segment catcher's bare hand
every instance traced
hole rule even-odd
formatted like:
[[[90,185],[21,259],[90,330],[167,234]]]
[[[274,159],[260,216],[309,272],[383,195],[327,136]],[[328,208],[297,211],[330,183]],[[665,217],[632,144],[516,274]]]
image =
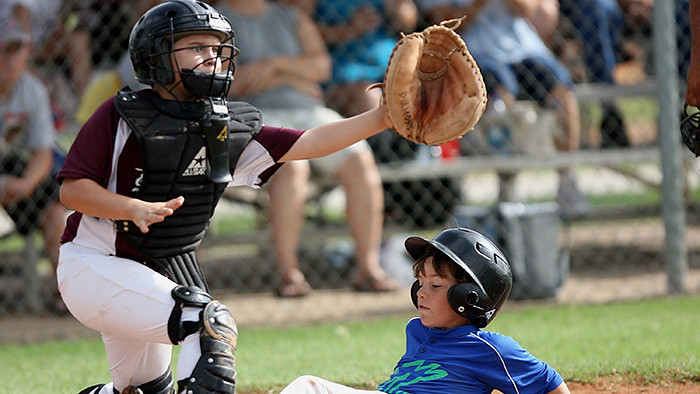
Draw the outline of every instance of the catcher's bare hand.
[[[150,225],[164,221],[166,217],[172,215],[174,211],[183,205],[185,200],[184,197],[181,196],[165,202],[159,202],[155,203],[143,201],[137,199],[133,199],[130,209],[131,213],[131,220],[138,226],[142,233],[147,233]]]

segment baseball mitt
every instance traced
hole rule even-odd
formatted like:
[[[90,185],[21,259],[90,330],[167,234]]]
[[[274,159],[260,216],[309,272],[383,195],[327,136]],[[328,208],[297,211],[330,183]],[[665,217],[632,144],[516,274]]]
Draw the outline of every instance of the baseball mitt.
[[[460,138],[474,127],[486,108],[487,96],[483,78],[477,65],[460,36],[453,31],[461,24],[462,18],[441,22],[422,31],[403,36],[395,46],[388,64],[383,83],[382,101],[385,106],[394,130],[405,139],[427,145],[437,145]]]

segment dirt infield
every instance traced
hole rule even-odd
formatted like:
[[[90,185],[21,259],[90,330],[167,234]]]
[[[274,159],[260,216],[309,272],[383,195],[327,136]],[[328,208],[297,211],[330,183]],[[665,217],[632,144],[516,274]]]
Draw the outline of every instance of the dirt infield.
[[[661,393],[665,394],[676,393],[680,394],[689,393],[694,393],[696,394],[700,392],[700,382],[670,382],[651,384],[640,381],[639,383],[631,382],[620,382],[618,377],[601,377],[597,383],[583,383],[571,382],[567,384],[571,392],[578,394],[601,393],[643,393],[652,394]]]

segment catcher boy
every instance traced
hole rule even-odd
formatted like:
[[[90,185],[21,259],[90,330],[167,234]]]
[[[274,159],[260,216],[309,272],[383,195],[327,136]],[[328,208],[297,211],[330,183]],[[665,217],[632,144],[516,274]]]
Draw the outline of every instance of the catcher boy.
[[[443,231],[431,240],[412,236],[405,241],[405,249],[415,261],[413,268],[416,279],[411,289],[411,298],[421,317],[410,320],[406,327],[406,351],[397,364],[390,378],[378,386],[378,391],[359,390],[312,376],[299,377],[283,390],[280,394],[305,394],[326,393],[330,394],[375,393],[491,393],[494,389],[504,393],[534,393],[569,394],[569,389],[561,376],[551,367],[528,352],[512,338],[498,333],[483,330],[494,318],[509,295],[512,285],[512,273],[505,256],[489,239],[474,231],[463,228],[453,228]]]
[[[224,187],[244,185],[259,188],[285,161],[314,158],[330,154],[392,126],[383,105],[357,116],[304,131],[262,125],[260,113],[251,105],[225,101],[234,78],[234,33],[227,19],[201,0],[171,0],[151,8],[137,21],[130,34],[129,53],[138,80],[152,88],[136,92],[124,90],[102,104],[82,127],[59,174],[61,202],[75,211],[68,219],[61,246],[58,279],[61,295],[71,313],[83,324],[101,333],[108,359],[112,382],[85,388],[81,393],[119,393],[168,394],[176,391],[170,368],[172,345],[181,345],[177,366],[177,393],[234,393],[236,380],[234,353],[238,331],[228,308],[210,296],[196,253]]]

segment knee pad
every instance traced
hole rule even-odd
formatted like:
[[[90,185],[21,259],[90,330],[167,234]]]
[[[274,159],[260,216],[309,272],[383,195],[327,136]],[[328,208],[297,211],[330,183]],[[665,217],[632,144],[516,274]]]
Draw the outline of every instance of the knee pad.
[[[213,300],[209,294],[196,287],[179,286],[172,290],[172,295],[176,302],[168,323],[168,330],[171,341],[176,344],[189,335],[198,332],[200,341],[201,355],[195,366],[191,376],[178,382],[178,390],[193,394],[208,393],[234,393],[236,377],[234,352],[235,353],[238,332],[237,327],[228,308],[218,301]],[[199,322],[180,322],[183,307],[202,307]]]
[[[189,335],[200,330],[202,317],[196,322],[181,322],[182,312],[185,307],[192,307],[204,309],[213,299],[206,291],[194,286],[177,286],[171,291],[171,295],[175,301],[175,305],[168,320],[168,332],[169,338],[173,344],[177,345],[182,340]]]

